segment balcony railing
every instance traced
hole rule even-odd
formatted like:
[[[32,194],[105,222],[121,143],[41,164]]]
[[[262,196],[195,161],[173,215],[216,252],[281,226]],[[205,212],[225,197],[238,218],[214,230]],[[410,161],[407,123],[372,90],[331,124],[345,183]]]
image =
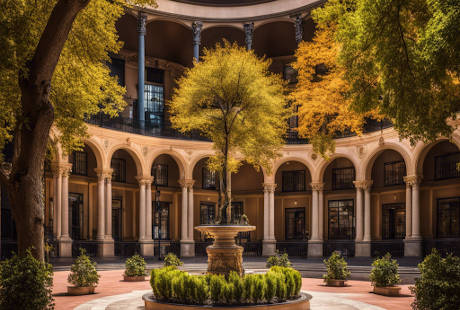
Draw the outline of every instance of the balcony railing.
[[[142,121],[135,119],[121,117],[111,118],[105,115],[99,114],[93,116],[86,120],[87,123],[101,127],[126,132],[143,135],[155,137],[204,141],[211,141],[197,132],[187,134],[183,134],[168,126],[159,126],[157,121]],[[363,132],[368,133],[377,131],[392,127],[392,123],[387,120],[377,121],[379,120],[368,120],[365,125]],[[294,129],[290,128],[286,133],[285,138],[286,144],[307,144],[309,143],[308,139],[299,137],[298,133]],[[356,135],[350,132],[340,133],[335,136],[336,139],[354,136]]]

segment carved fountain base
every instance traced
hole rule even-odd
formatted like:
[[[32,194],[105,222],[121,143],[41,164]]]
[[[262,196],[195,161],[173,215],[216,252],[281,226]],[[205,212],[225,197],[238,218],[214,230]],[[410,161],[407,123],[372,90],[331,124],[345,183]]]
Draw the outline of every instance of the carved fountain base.
[[[243,248],[235,244],[235,238],[239,232],[244,232],[256,230],[256,226],[236,225],[204,225],[202,226],[195,227],[198,231],[207,233],[214,238],[214,244],[207,247],[208,261],[208,267],[207,272],[214,274],[229,274],[231,270],[236,272],[241,276],[243,275],[244,271],[242,263],[242,258]]]

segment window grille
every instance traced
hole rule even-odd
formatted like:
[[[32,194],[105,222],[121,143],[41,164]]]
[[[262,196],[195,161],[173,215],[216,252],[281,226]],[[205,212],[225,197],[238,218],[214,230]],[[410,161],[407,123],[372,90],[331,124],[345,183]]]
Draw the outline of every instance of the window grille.
[[[301,192],[306,190],[305,182],[305,170],[297,170],[295,171],[283,171],[282,174],[282,191],[285,192]]]
[[[164,164],[155,164],[152,169],[152,174],[154,177],[154,185],[159,186],[168,186],[168,166]]]
[[[460,178],[460,171],[458,170],[458,166],[460,162],[460,152],[452,153],[435,157],[435,180],[454,178]]]
[[[305,226],[305,208],[286,208],[285,211],[285,240],[302,240],[306,239]]]
[[[72,154],[72,159],[71,157],[72,163],[72,174],[77,175],[87,176],[87,153],[83,151],[74,151]]]
[[[404,179],[403,179],[406,173],[406,169],[404,161],[393,161],[395,162],[390,162],[384,163],[384,186],[400,185],[404,184]]]
[[[448,198],[438,199],[437,204],[437,238],[456,238],[460,237],[460,197],[455,197],[453,198]]]
[[[217,187],[217,173],[214,171],[210,171],[208,168],[204,167],[202,173],[202,185],[203,189],[211,189],[215,190]]]
[[[125,183],[126,181],[126,163],[124,159],[116,158],[112,158],[111,163],[111,168],[113,169],[112,180],[112,181],[116,182]]]
[[[329,239],[344,240],[350,240],[354,239],[355,226],[354,211],[354,200],[350,199],[351,200],[332,200],[328,202],[328,219],[329,227],[328,233]]]
[[[354,188],[354,186],[353,182],[355,179],[355,169],[352,167],[346,167],[344,168],[333,168],[332,171],[332,189],[335,190],[346,189],[350,189]]]
[[[153,239],[156,240],[160,239],[163,240],[169,240],[169,221],[170,223],[169,214],[169,203],[165,202],[160,202],[160,208],[156,210],[154,208],[153,221]]]
[[[216,208],[215,204],[211,203],[201,203],[200,208],[200,224],[210,224],[214,223],[216,216]]]

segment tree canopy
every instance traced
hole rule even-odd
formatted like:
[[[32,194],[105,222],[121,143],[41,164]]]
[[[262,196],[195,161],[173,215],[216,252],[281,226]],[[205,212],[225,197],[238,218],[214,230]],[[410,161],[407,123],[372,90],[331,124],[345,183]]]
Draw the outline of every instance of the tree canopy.
[[[214,142],[216,154],[211,160],[210,169],[221,172],[221,190],[225,193],[230,190],[227,181],[231,172],[237,171],[239,163],[242,159],[258,168],[259,165],[268,168],[271,160],[277,156],[277,151],[284,143],[284,137],[287,127],[287,118],[290,114],[284,97],[284,84],[280,76],[269,72],[270,60],[258,58],[253,51],[247,51],[242,47],[227,42],[218,45],[213,49],[205,49],[202,59],[199,63],[195,62],[194,67],[186,70],[184,75],[178,82],[178,87],[169,105],[172,116],[171,121],[173,126],[184,133],[197,130]],[[228,204],[231,197],[226,197],[222,203]]]

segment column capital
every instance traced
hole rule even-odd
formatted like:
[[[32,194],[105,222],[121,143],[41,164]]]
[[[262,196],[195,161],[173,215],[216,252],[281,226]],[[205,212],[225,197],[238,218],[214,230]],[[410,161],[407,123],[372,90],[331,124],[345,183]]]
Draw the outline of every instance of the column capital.
[[[94,170],[99,178],[103,178],[104,179],[109,178],[111,180],[113,172],[113,169],[110,168],[108,169],[95,168]]]
[[[139,12],[138,15],[138,21],[137,30],[140,35],[145,35],[146,31],[146,24],[147,16],[145,13]]]
[[[136,176],[136,179],[140,185],[151,185],[153,181],[153,177],[151,176]]]
[[[366,190],[370,189],[373,183],[373,181],[371,180],[355,180],[357,181],[353,181],[353,183],[355,186],[355,188],[359,189]]]
[[[322,191],[324,188],[324,184],[326,183],[320,182],[311,182],[310,184],[313,190],[318,191]]]
[[[61,163],[59,166],[59,172],[64,176],[69,176],[71,174],[72,170],[72,164],[70,163]]]
[[[193,43],[197,45],[200,45],[201,43],[201,32],[203,24],[201,21],[194,21],[192,24],[193,39]]]
[[[277,184],[275,183],[263,183],[264,191],[270,192],[274,192],[277,186]]]
[[[422,178],[421,176],[415,175],[408,175],[410,176],[406,176],[403,178],[405,183],[410,186],[417,185],[421,182]]]
[[[190,188],[192,189],[195,182],[195,180],[191,179],[182,179],[178,180],[178,182],[181,186],[182,187]]]

